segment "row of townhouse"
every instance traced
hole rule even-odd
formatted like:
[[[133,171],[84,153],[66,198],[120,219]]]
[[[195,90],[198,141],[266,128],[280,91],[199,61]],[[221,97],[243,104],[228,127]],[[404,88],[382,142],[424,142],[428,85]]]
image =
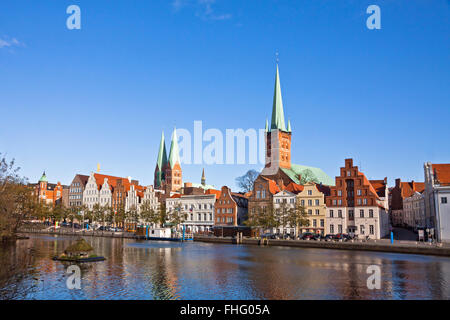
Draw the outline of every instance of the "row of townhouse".
[[[439,241],[444,242],[450,242],[450,164],[435,164],[428,162],[424,164],[424,182],[402,182],[401,179],[396,179],[395,185],[390,192],[390,211],[393,226],[406,227],[416,230],[419,229],[425,229]]]

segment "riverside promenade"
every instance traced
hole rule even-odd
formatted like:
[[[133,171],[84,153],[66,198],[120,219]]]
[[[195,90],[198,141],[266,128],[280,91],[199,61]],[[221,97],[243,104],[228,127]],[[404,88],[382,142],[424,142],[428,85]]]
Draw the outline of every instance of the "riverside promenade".
[[[299,240],[265,239],[249,238],[242,238],[241,242],[238,239],[229,237],[221,237],[198,235],[194,235],[194,241],[201,242],[229,244],[235,244],[269,246],[279,246],[328,249],[345,250],[371,251],[412,254],[443,256],[450,257],[450,244],[436,243],[426,243],[415,241],[396,240],[393,245],[386,239],[363,241],[345,241],[347,242],[331,241]],[[94,237],[125,238],[138,240],[138,238],[134,233],[124,232],[90,231],[83,230],[57,229],[46,229],[22,228],[19,233],[33,233],[50,235]]]
[[[75,230],[64,228],[55,229],[51,228],[44,229],[40,228],[23,228],[19,230],[21,234],[32,233],[51,235],[76,236],[82,236],[101,237],[120,238],[137,239],[137,237],[134,233],[124,232],[95,231],[93,230],[80,230],[75,229]]]
[[[392,245],[388,239],[372,240],[363,242],[357,241],[348,241],[344,242],[328,241],[302,240],[289,240],[267,239],[243,238],[240,244],[249,245],[272,246],[286,246],[291,247],[314,248],[346,250],[372,251],[396,253],[415,254],[427,255],[446,256],[450,257],[450,245],[439,243],[436,244],[422,243],[415,241],[396,241]],[[237,238],[225,237],[201,236],[194,235],[194,241],[231,244],[238,244]]]

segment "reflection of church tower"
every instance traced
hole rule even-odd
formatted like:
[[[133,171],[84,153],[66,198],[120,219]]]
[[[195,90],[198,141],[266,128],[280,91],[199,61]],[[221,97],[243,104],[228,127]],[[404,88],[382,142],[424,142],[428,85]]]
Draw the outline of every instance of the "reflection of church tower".
[[[206,185],[206,181],[204,168],[203,168],[201,180],[201,184],[204,186]]]
[[[165,145],[164,132],[162,132],[160,144],[155,172],[154,177],[154,188],[157,189],[162,187],[162,184],[164,180],[164,171],[167,164],[167,160],[166,149]]]
[[[291,126],[289,121],[286,129],[283,107],[280,82],[278,65],[277,63],[273,102],[272,117],[270,126],[266,120],[266,164],[262,174],[265,175],[275,175],[279,168],[291,169]]]
[[[177,140],[176,129],[174,129],[172,136],[171,144],[168,162],[164,171],[165,175],[164,179],[165,179],[166,190],[171,191],[177,191],[181,189],[182,185],[182,173],[179,154],[179,149]]]

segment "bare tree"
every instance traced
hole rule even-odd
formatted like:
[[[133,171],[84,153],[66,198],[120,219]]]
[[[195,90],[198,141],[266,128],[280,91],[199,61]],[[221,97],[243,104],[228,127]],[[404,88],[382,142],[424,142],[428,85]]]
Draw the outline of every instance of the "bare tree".
[[[249,192],[253,190],[254,181],[255,181],[259,174],[257,171],[252,169],[252,170],[247,171],[247,173],[242,176],[238,177],[235,179],[236,183],[240,189],[244,192]]]

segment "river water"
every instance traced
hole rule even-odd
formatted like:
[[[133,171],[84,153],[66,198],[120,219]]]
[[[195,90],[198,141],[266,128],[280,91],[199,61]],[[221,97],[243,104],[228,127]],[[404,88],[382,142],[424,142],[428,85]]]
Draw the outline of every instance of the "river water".
[[[29,240],[19,240],[16,244],[0,246],[0,299],[221,299],[450,299],[450,258],[388,253],[279,247],[267,247],[190,242],[186,243],[146,241],[137,241],[129,239],[95,238],[85,238],[94,248],[96,254],[106,257],[106,261],[86,264],[82,264],[81,289],[68,289],[66,283],[69,276],[66,272],[68,265],[50,259],[54,255],[60,253],[76,239],[72,237],[58,236],[29,235]],[[377,265],[381,270],[381,289],[367,289],[367,267]]]

